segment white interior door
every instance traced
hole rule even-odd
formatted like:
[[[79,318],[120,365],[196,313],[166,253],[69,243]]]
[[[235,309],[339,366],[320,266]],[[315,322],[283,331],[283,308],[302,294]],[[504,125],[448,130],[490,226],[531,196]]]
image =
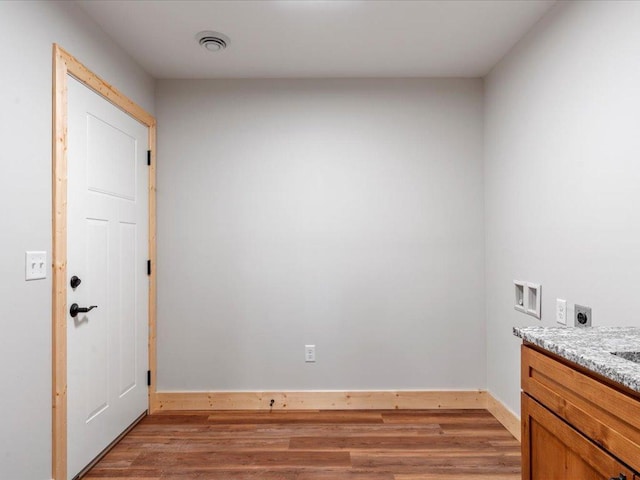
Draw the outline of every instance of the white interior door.
[[[98,308],[67,317],[68,429],[68,478],[73,478],[137,418],[148,408],[147,370],[148,366],[148,294],[149,282],[147,274],[148,244],[148,169],[146,161],[149,129],[73,78],[68,78],[68,197],[67,216],[68,282],[75,276],[82,282],[75,288],[68,285],[68,309],[75,303],[82,309],[94,305]]]

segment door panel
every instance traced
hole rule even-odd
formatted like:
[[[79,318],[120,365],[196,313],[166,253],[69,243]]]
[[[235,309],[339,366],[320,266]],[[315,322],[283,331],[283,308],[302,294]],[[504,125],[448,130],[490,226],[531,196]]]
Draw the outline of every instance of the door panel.
[[[119,395],[124,395],[136,386],[136,365],[138,338],[135,319],[136,305],[135,286],[140,269],[140,264],[144,260],[136,258],[137,228],[135,224],[120,222],[119,227],[119,246],[121,253],[120,261],[119,310],[117,317],[119,325],[118,337],[119,353],[121,359],[119,381]]]
[[[68,478],[73,478],[137,418],[148,408],[146,374],[148,367],[148,278],[146,274],[146,261],[148,257],[148,174],[146,160],[149,129],[74,79],[68,78],[68,192],[67,219],[68,277],[77,276],[83,281],[76,289],[68,288],[67,303],[86,307],[97,305],[96,309],[67,319],[68,428]]]
[[[86,298],[102,307],[97,310],[91,312],[91,316],[80,314],[72,320],[74,330],[77,334],[83,356],[76,361],[83,363],[82,358],[86,359],[86,367],[83,373],[83,385],[86,390],[86,412],[85,421],[90,422],[101,412],[109,406],[108,392],[109,372],[109,347],[107,326],[106,322],[108,306],[106,292],[106,279],[108,275],[108,222],[104,220],[92,219],[86,219],[87,242],[86,246],[87,258],[87,273],[85,277],[85,285],[88,291]],[[92,322],[90,328],[82,328],[89,327],[88,321]]]
[[[135,200],[136,186],[135,178],[136,174],[136,139],[103,120],[91,115],[87,115],[87,167],[88,171],[87,186],[90,190],[120,197],[131,200]]]

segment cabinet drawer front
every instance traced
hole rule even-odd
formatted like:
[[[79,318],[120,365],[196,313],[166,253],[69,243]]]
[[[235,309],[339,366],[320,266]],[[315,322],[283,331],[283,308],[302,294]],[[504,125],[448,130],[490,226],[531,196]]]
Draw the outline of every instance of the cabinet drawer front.
[[[523,392],[522,396],[523,434],[523,480],[555,480],[578,479],[582,480],[618,478],[620,474],[624,474],[628,480],[634,479],[634,472],[629,469],[603,450],[592,443],[586,438],[533,399]]]
[[[640,472],[640,401],[570,367],[523,344],[522,351],[522,390],[533,397],[597,444],[608,450],[635,470]]]

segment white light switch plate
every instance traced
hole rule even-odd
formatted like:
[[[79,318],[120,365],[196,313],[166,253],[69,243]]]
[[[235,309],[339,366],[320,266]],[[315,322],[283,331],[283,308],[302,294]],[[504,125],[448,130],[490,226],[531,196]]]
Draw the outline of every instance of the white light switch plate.
[[[556,304],[556,320],[558,324],[566,325],[567,311],[567,304],[566,300],[561,299],[557,299]]]
[[[25,280],[45,279],[47,276],[47,255],[45,251],[27,251],[25,257]]]

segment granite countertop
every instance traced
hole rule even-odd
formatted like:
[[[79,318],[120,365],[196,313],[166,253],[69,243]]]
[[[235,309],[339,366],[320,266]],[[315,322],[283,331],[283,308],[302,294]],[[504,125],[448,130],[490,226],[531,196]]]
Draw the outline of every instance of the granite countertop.
[[[577,364],[640,393],[640,364],[613,354],[610,352],[640,352],[640,327],[578,327],[574,328],[558,327],[514,327],[513,333],[524,340]],[[640,361],[639,355],[625,355]]]

